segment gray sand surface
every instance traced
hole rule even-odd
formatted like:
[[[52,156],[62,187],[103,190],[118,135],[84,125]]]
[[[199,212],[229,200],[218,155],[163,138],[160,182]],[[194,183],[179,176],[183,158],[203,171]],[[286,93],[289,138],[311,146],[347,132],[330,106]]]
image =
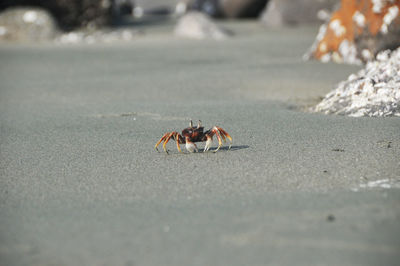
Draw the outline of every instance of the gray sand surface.
[[[237,34],[230,40],[222,42],[180,40],[169,35],[172,30],[165,26],[130,43],[74,46],[34,45],[0,46],[0,265],[398,265],[400,259],[400,120],[396,118],[354,118],[306,113],[298,108],[315,102],[359,67],[300,61],[314,37],[317,28],[298,28],[267,30],[250,23],[227,23]],[[165,132],[186,128],[190,119],[201,119],[207,128],[217,124],[230,133],[234,140],[231,151],[224,148],[217,153],[179,154],[172,142],[168,146],[170,155],[153,151],[154,144]]]

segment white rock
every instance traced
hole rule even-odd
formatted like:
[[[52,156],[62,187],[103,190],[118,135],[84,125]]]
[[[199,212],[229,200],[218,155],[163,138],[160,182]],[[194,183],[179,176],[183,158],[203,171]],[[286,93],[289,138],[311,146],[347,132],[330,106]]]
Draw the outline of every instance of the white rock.
[[[339,19],[334,19],[336,20],[331,21],[329,25],[330,29],[332,29],[337,37],[339,37],[346,33],[346,28],[344,27]]]
[[[36,12],[37,11],[30,10],[26,12],[25,13],[23,16],[23,20],[27,23],[33,23],[37,20],[38,16]]]
[[[387,51],[383,51],[377,55],[377,60],[369,62],[365,67],[356,74],[351,74],[346,81],[341,82],[334,91],[328,93],[324,99],[313,110],[327,114],[336,114],[347,115],[355,117],[366,116],[400,116],[400,48],[399,48],[393,52]]]
[[[58,33],[56,23],[52,15],[46,10],[40,8],[30,7],[12,7],[0,12],[0,42],[41,42],[46,42],[52,40]]]
[[[217,25],[206,15],[202,13],[198,12],[190,12],[180,18],[175,28],[174,32],[176,36],[187,38],[200,40],[205,39],[223,40],[228,38],[229,34],[224,30]]]
[[[364,15],[361,12],[357,11],[356,11],[353,16],[353,18],[352,16],[354,22],[356,22],[356,24],[360,27],[364,27],[365,25],[365,20],[366,20]]]
[[[384,5],[383,0],[371,0],[371,1],[373,5],[372,9],[374,13],[381,13],[383,6]]]

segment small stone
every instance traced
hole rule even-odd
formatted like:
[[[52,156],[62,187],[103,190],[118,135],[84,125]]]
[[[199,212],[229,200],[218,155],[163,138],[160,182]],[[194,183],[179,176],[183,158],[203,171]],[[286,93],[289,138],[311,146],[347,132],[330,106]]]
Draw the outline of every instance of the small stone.
[[[331,150],[334,151],[339,152],[343,152],[346,150],[342,149],[336,148]]]
[[[334,222],[336,218],[335,217],[333,214],[329,214],[326,218],[327,221],[330,222]]]

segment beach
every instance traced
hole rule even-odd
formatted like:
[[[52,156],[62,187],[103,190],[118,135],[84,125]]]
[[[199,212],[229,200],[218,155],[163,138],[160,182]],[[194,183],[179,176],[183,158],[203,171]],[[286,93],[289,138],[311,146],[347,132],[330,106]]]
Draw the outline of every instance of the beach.
[[[93,44],[0,44],[0,221],[0,258],[4,265],[316,265],[396,265],[400,258],[400,120],[396,118],[358,118],[310,113],[308,107],[315,104],[339,82],[359,70],[360,66],[303,62],[302,57],[315,37],[318,27],[308,26],[267,30],[255,22],[224,22],[223,26],[235,33],[226,41],[178,39],[172,35],[172,25],[144,28],[145,34],[129,42]],[[205,128],[220,126],[233,137],[233,145],[229,151],[227,143],[218,152],[198,153],[178,152],[173,141],[167,144],[169,155],[154,150],[155,143],[167,132],[180,131],[188,126],[191,118],[195,124],[201,119]],[[205,144],[199,143],[200,152]],[[214,139],[213,150],[218,142]]]

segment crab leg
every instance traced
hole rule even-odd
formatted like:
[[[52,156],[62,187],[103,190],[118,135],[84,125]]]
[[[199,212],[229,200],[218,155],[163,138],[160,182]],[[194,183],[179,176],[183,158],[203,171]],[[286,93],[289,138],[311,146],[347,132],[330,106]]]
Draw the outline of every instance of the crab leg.
[[[175,136],[176,143],[178,151],[181,153],[182,152],[180,147],[179,140],[179,133],[176,133]]]
[[[219,130],[219,133],[221,137],[224,142],[225,144],[226,142],[226,138],[224,134]]]
[[[207,152],[210,148],[212,143],[212,136],[207,134],[206,136],[207,138],[206,144],[203,152]]]
[[[224,141],[226,136],[228,138],[230,142],[229,149],[231,148],[233,141],[231,136],[224,130],[222,128],[216,127],[220,132],[221,134],[224,138]]]
[[[222,145],[222,142],[220,134],[218,129],[215,127],[214,131],[217,137],[218,141],[219,144],[217,148],[214,152],[214,153],[218,151]]]
[[[157,142],[154,148],[155,149],[158,151],[159,151],[158,148],[157,148],[160,143],[164,140],[165,140],[169,133],[170,134],[169,132],[168,132],[166,133],[165,133],[161,139]]]
[[[168,152],[166,148],[166,144],[168,143],[171,138],[172,137],[173,137],[176,132],[171,132],[166,138],[163,144],[163,148],[166,153],[168,154]]]

